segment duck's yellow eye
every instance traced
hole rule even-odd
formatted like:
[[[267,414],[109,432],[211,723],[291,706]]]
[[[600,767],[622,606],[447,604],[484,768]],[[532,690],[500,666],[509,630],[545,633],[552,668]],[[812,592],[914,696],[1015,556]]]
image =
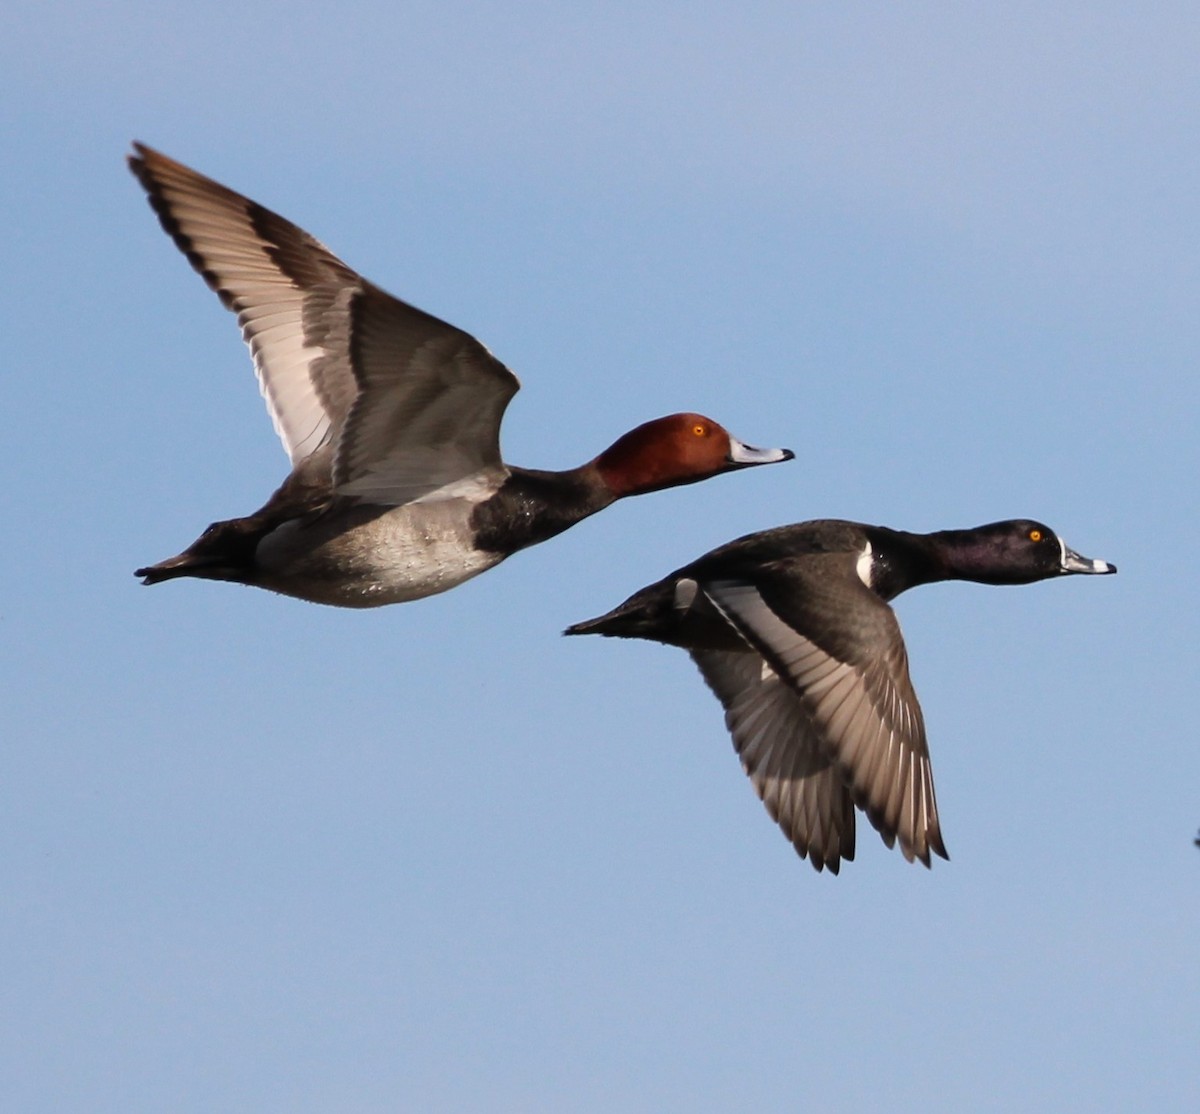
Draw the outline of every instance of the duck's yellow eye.
[[[693,426],[693,433],[697,436],[705,436],[707,433],[707,428],[704,424],[698,423]]]
[[[1042,532],[1036,528],[1029,531],[1029,539],[1033,542],[1039,542],[1042,538]]]

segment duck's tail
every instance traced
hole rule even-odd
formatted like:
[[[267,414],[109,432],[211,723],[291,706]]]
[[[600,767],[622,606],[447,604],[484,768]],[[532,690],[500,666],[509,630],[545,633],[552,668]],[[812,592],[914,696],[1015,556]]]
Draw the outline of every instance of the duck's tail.
[[[686,567],[639,591],[606,614],[574,624],[563,632],[567,635],[596,635],[651,640],[692,650],[700,649],[745,651],[748,646],[713,605],[698,582]]]
[[[562,632],[567,635],[597,634],[612,637],[639,637],[638,624],[634,617],[620,614],[622,609],[618,608],[607,614],[571,625]]]
[[[189,577],[245,583],[252,582],[254,565],[253,554],[262,535],[261,525],[251,518],[244,518],[215,523],[209,526],[195,543],[179,554],[153,565],[136,569],[134,575],[140,578],[145,586],[180,577]]]
[[[596,634],[611,637],[638,638],[671,643],[677,642],[678,629],[683,612],[676,605],[672,582],[669,578],[641,590],[604,615],[571,625],[563,633],[567,635]]]

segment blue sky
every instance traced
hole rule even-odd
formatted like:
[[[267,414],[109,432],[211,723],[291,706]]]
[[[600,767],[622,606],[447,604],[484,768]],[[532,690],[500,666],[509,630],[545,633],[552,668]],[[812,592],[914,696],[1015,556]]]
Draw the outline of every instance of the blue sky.
[[[748,1109],[1194,1110],[1200,1102],[1200,850],[1196,556],[1200,18],[1190,5],[803,5],[442,3],[16,4],[0,44],[5,367],[7,544],[0,548],[0,955],[0,1106],[23,1111],[722,1111]],[[234,324],[158,228],[122,158],[137,137],[288,215],[385,288],[475,333],[524,380],[503,429],[506,459],[534,467],[571,467],[641,420],[683,408],[708,412],[749,442],[795,448],[797,461],[624,503],[445,596],[369,613],[338,612],[227,585],[182,582],[144,590],[130,570],[178,551],[210,521],[253,510],[286,472]],[[1013,589],[934,585],[897,603],[929,732],[950,863],[911,867],[863,827],[857,860],[832,879],[797,861],[741,775],[715,701],[679,650],[558,634],[716,544],[748,531],[829,514],[922,531],[1034,515],[1121,574]]]

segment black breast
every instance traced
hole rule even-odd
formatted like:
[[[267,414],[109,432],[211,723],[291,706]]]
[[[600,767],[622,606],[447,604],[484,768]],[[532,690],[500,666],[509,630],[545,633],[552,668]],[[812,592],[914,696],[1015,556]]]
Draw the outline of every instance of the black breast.
[[[551,538],[610,503],[611,495],[589,483],[575,472],[542,471],[513,468],[510,475],[498,491],[473,510],[470,521],[475,537],[475,548],[485,551],[508,554]]]
[[[866,527],[865,531],[872,548],[872,588],[882,599],[891,600],[907,589],[946,578],[945,568],[928,537],[881,527]]]

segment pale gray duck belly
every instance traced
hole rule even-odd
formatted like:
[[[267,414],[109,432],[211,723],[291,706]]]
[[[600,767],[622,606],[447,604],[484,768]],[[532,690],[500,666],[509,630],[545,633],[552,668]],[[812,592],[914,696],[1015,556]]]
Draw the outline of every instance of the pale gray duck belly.
[[[443,502],[409,504],[401,507],[353,506],[328,513],[310,521],[289,521],[266,536],[255,551],[255,583],[276,592],[317,603],[366,608],[413,600],[446,591],[498,564],[506,554],[477,549],[468,519],[474,504],[463,499]]]

